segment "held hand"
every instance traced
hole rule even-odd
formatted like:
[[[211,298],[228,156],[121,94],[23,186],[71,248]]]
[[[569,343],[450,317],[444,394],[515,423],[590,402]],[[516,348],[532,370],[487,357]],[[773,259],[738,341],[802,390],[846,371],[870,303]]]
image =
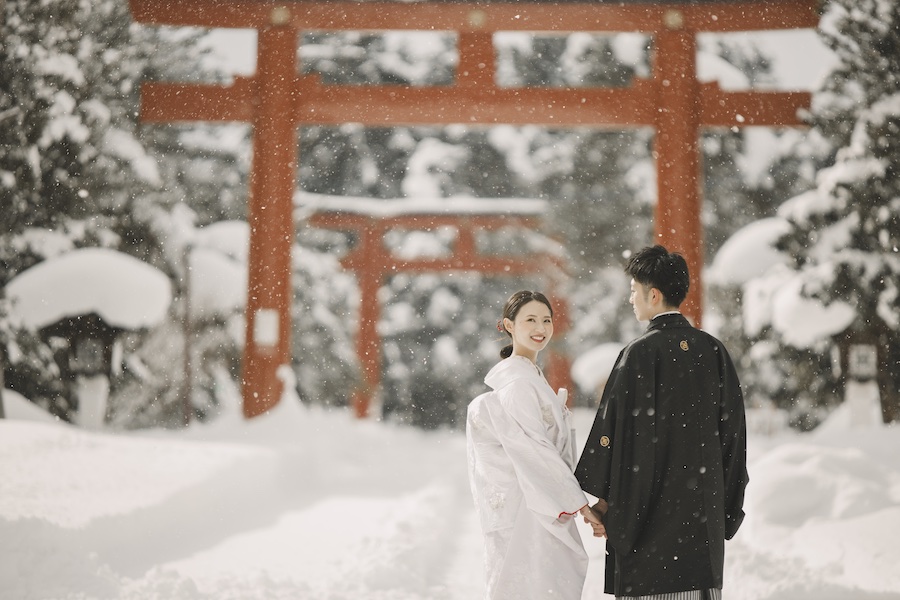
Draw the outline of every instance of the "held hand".
[[[600,525],[602,524],[600,515],[596,513],[590,508],[586,505],[585,507],[581,508],[579,512],[584,518],[585,523],[593,525]]]
[[[597,500],[599,501],[590,509],[593,511],[602,519],[603,519],[608,511],[609,507],[607,501],[601,498]]]
[[[601,515],[594,510],[586,506],[579,511],[583,517],[585,523],[591,525],[594,537],[606,537],[606,531],[601,519]]]
[[[589,511],[593,518],[589,519],[585,514],[585,522],[592,526],[594,537],[598,537],[603,538],[607,537],[605,526],[603,520],[608,510],[608,503],[602,499],[598,499],[598,501]]]

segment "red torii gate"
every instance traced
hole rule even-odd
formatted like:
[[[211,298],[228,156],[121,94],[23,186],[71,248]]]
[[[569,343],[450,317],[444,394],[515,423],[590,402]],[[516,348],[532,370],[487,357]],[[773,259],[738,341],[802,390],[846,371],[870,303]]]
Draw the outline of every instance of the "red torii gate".
[[[641,4],[601,3],[414,3],[272,0],[129,0],[133,17],[137,22],[189,26],[257,29],[258,33],[257,73],[251,78],[237,78],[232,86],[161,83],[143,84],[141,119],[147,122],[204,121],[236,121],[253,123],[254,135],[248,218],[251,230],[246,337],[243,371],[244,415],[260,415],[279,401],[281,388],[275,369],[289,362],[291,206],[297,160],[296,129],[298,125],[355,122],[375,126],[434,124],[539,124],[551,126],[655,127],[658,197],[655,215],[656,241],[685,254],[693,279],[683,311],[699,325],[701,316],[703,248],[698,137],[701,126],[803,126],[797,111],[809,106],[810,94],[794,92],[722,92],[716,84],[700,84],[696,77],[696,33],[817,27],[819,0],[787,0]],[[567,32],[582,31],[640,31],[654,36],[653,77],[619,89],[497,88],[494,79],[495,60],[492,36],[497,31]],[[313,30],[440,30],[458,33],[459,60],[455,85],[434,87],[321,85],[316,75],[300,75],[297,62],[298,32]]]
[[[341,260],[342,266],[356,273],[360,292],[359,329],[356,340],[357,352],[363,371],[362,388],[354,392],[353,405],[356,417],[368,416],[371,397],[381,380],[381,346],[376,327],[380,314],[377,294],[386,277],[404,272],[436,272],[471,271],[501,276],[541,274],[546,283],[545,289],[554,306],[554,322],[557,336],[561,336],[569,326],[566,298],[559,295],[565,275],[564,256],[545,252],[520,255],[486,254],[478,251],[476,239],[479,231],[489,232],[511,227],[524,230],[535,230],[546,207],[546,201],[522,199],[448,199],[439,203],[410,200],[343,200],[338,198],[301,196],[301,212],[314,211],[306,221],[309,226],[355,232],[358,241],[351,252]],[[392,230],[433,231],[441,227],[452,227],[456,233],[455,240],[446,256],[408,259],[391,255],[384,242],[385,235]],[[547,354],[546,374],[553,387],[572,388],[568,362],[552,342]]]

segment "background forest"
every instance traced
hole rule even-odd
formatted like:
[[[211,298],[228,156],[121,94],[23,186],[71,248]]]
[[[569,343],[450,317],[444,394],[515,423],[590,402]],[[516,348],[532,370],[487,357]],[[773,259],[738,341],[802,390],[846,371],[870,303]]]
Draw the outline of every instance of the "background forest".
[[[230,75],[209,66],[204,31],[135,26],[124,0],[6,0],[0,50],[0,290],[33,265],[80,247],[113,248],[157,267],[171,278],[174,300],[164,324],[124,335],[111,372],[108,421],[118,428],[177,426],[181,421],[185,347],[192,355],[192,405],[195,419],[213,418],[224,388],[238,386],[243,332],[241,303],[191,306],[190,328],[183,326],[193,252],[212,250],[239,269],[246,256],[245,215],[251,132],[244,126],[142,125],[138,119],[140,81],[226,81]],[[884,23],[898,22],[896,5],[885,2],[832,0],[820,31],[840,63],[815,95],[809,131],[770,131],[761,137],[746,130],[707,130],[702,137],[706,263],[711,266],[725,243],[745,225],[777,218],[783,227],[774,244],[784,257],[777,269],[744,277],[710,276],[706,324],[724,339],[738,363],[749,403],[784,408],[798,427],[812,427],[840,398],[846,375],[834,367],[835,338],[793,339],[770,310],[776,289],[796,283],[798,297],[855,306],[853,327],[876,331],[894,366],[900,342],[898,275],[900,271],[900,147],[900,32]],[[621,265],[628,252],[650,242],[656,190],[652,132],[526,127],[367,128],[349,125],[299,129],[299,188],[306,193],[371,198],[537,198],[549,203],[543,233],[564,243],[568,257],[571,328],[562,343],[574,360],[604,343],[624,344],[642,330],[631,314]],[[497,279],[462,273],[451,276],[397,274],[381,290],[384,366],[383,417],[424,427],[456,426],[500,348],[494,325],[509,292],[541,281]],[[341,270],[337,250],[347,242],[335,234],[309,229],[298,211],[294,267],[293,369],[302,401],[342,407],[360,378],[353,344],[359,300],[353,276]],[[651,39],[637,35],[578,35],[550,37],[506,33],[496,37],[498,82],[505,86],[623,86],[650,73]],[[454,37],[435,33],[308,33],[299,48],[303,71],[319,73],[324,83],[440,85],[453,81],[456,59]],[[66,341],[28,328],[5,316],[12,309],[0,296],[0,359],[6,386],[66,420],[77,407],[65,361]],[[773,71],[765,50],[744,39],[704,38],[700,58],[714,65],[713,71],[754,87],[770,85]],[[578,404],[592,404],[595,390],[578,389]]]

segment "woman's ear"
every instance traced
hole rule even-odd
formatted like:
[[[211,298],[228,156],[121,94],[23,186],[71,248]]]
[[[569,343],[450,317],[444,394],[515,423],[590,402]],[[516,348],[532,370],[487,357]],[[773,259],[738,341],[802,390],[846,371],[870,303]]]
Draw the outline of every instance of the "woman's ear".
[[[508,318],[503,318],[503,325],[505,330],[506,330],[511,336],[514,325],[513,321]]]

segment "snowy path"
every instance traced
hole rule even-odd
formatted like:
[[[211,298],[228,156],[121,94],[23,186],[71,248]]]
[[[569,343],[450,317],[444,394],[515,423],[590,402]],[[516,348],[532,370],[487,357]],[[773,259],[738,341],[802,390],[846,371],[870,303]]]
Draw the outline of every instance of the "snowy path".
[[[122,436],[89,433],[69,427],[0,421],[0,513],[0,598],[210,598],[447,599],[477,598],[480,593],[481,541],[465,479],[464,441],[459,434],[425,432],[286,408],[249,426],[240,423],[199,429],[189,433]]]
[[[346,412],[328,413],[287,405],[249,423],[235,419],[178,433],[98,434],[67,426],[0,420],[0,598],[8,600],[477,600],[482,590],[482,542],[466,482],[464,439],[459,433],[435,432],[354,420]],[[726,586],[728,600],[900,600],[900,552],[894,536],[900,528],[900,471],[894,458],[900,448],[900,429],[840,434],[846,447],[834,447],[832,435],[756,439],[751,449],[752,517],[727,549]],[[583,599],[602,600],[602,543],[583,532],[591,563]],[[584,439],[591,415],[577,411],[580,440]]]

